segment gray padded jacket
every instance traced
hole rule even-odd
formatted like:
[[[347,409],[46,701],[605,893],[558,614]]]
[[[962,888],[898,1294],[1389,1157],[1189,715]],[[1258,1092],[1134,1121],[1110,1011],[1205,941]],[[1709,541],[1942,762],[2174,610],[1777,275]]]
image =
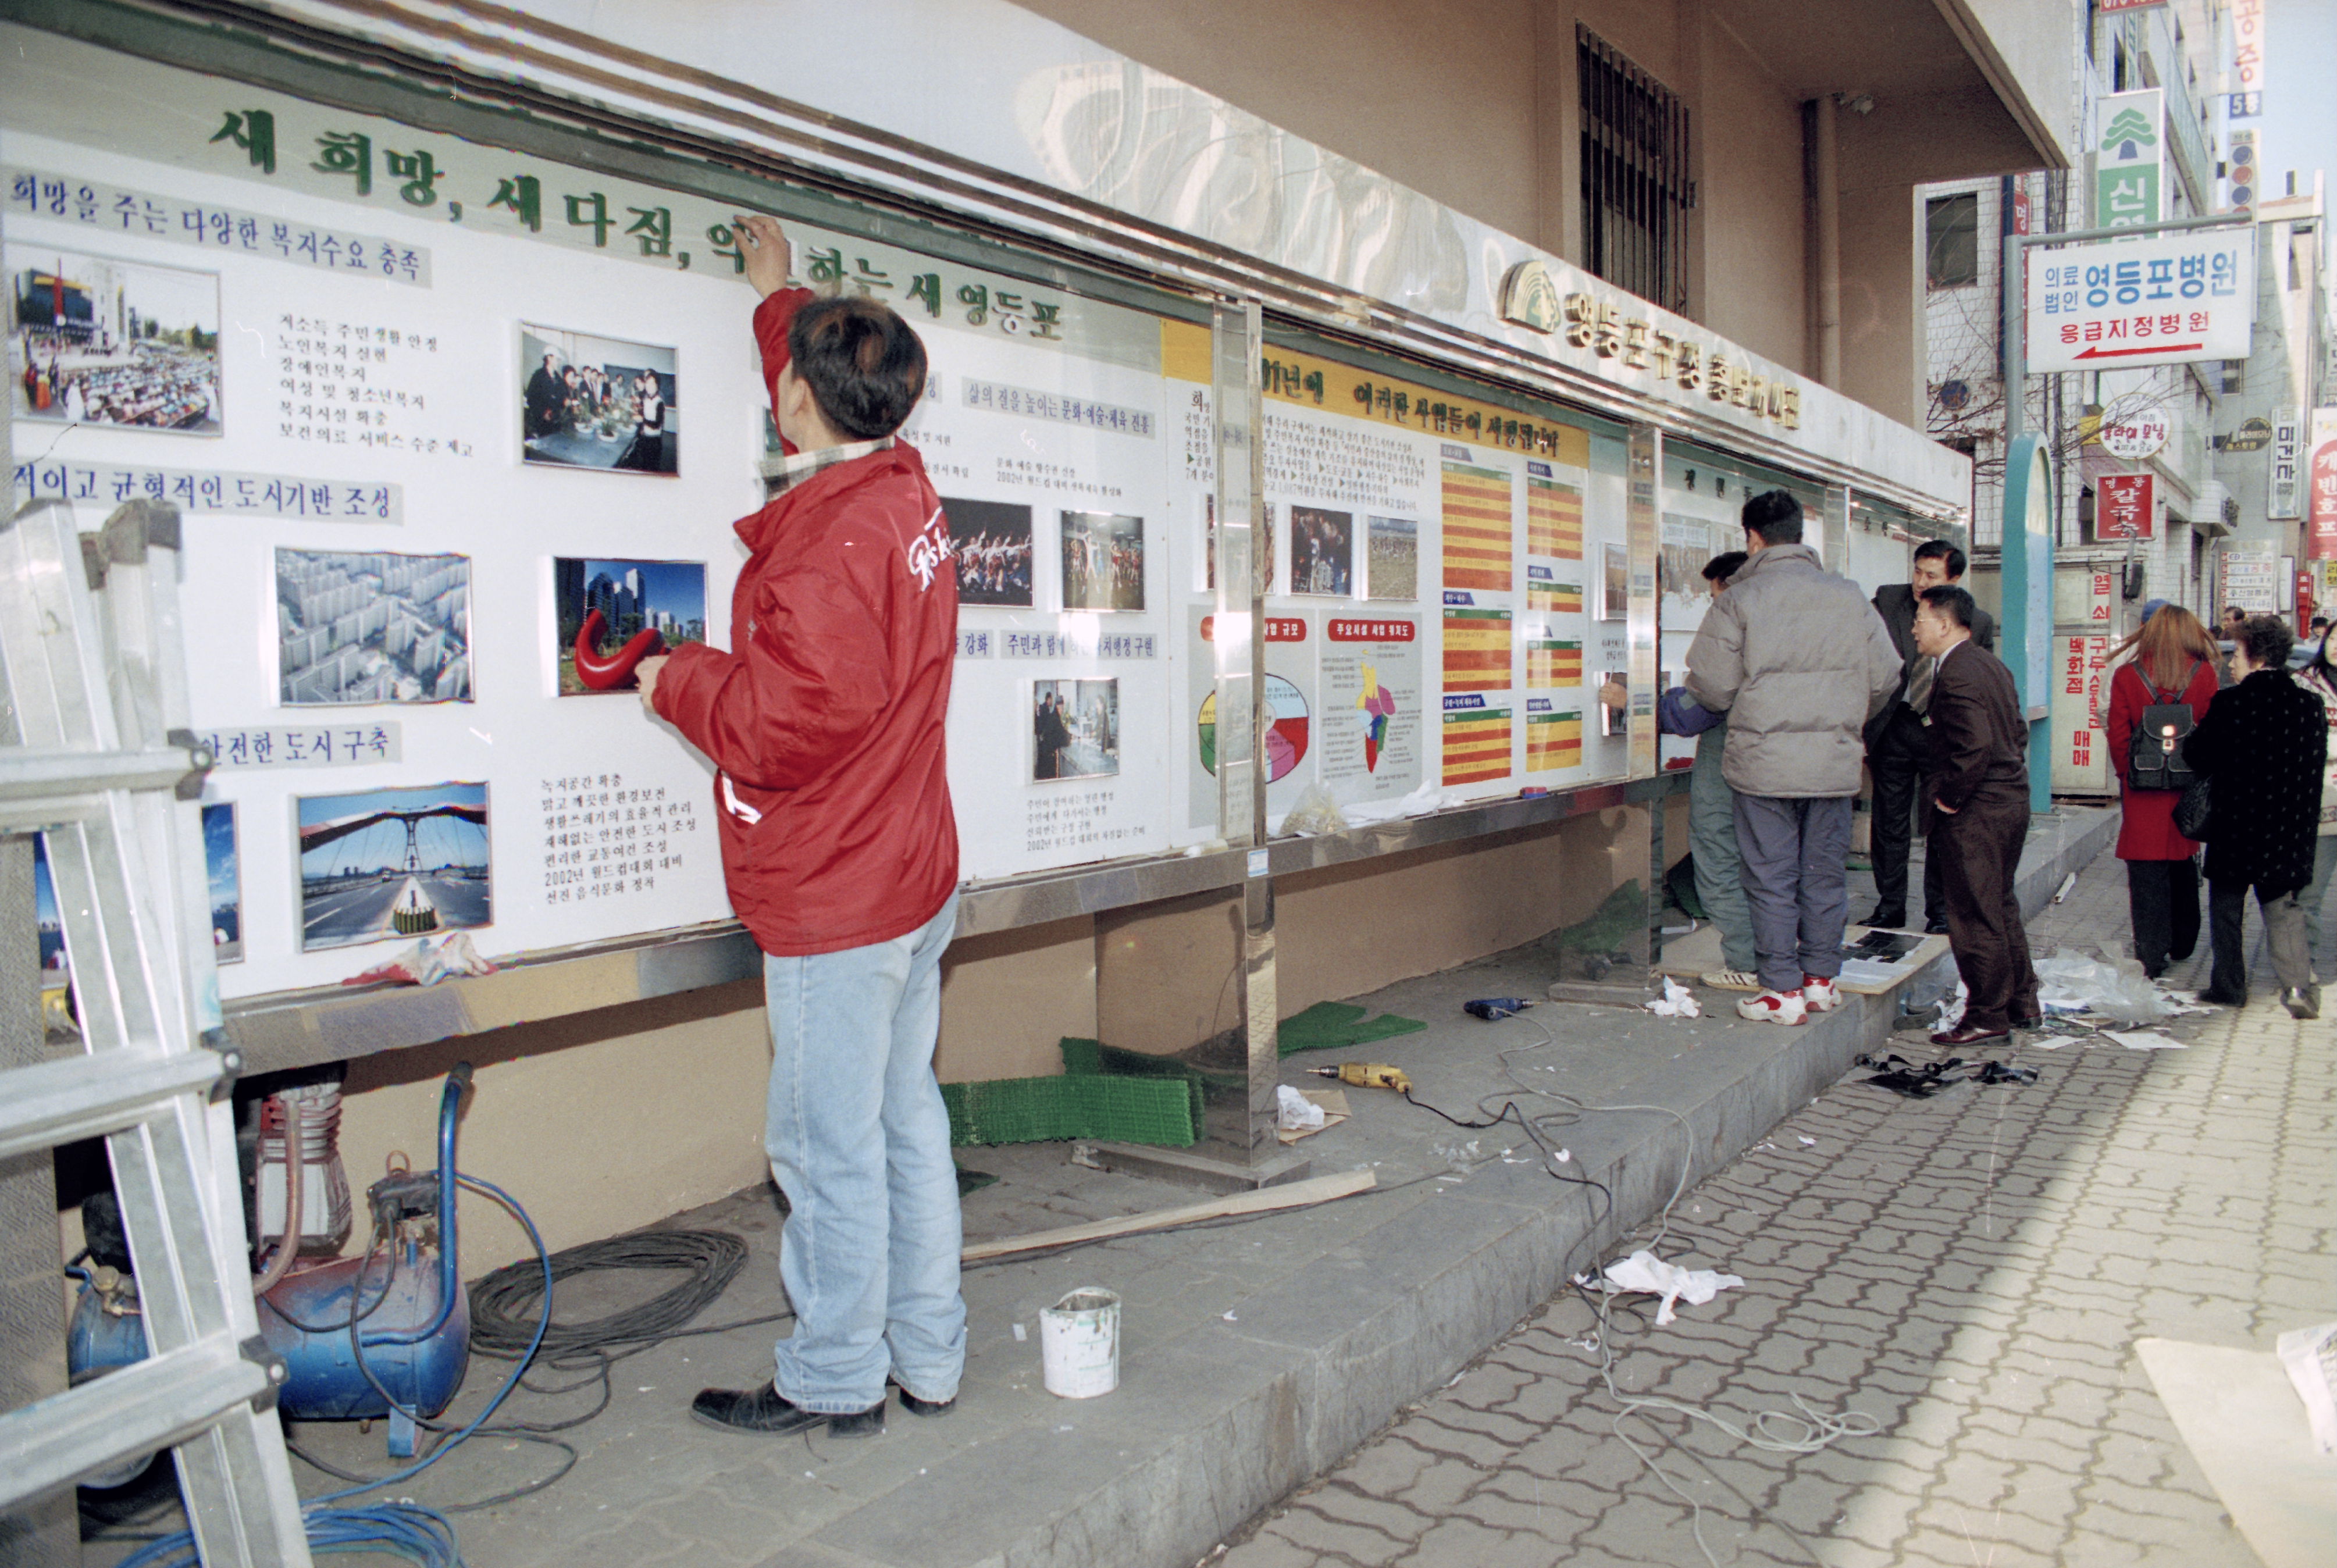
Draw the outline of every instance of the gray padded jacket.
[[[1722,774],[1738,793],[1783,799],[1855,796],[1860,787],[1865,721],[1897,690],[1903,666],[1884,623],[1858,585],[1823,568],[1814,551],[1804,544],[1773,545],[1751,556],[1708,610],[1687,654],[1687,691],[1701,705],[1730,715]]]

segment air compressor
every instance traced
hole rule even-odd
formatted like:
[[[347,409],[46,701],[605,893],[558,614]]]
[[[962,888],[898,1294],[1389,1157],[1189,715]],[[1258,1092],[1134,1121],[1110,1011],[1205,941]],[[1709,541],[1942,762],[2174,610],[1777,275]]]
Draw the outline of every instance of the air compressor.
[[[468,1364],[470,1312],[460,1278],[456,1210],[456,1115],[474,1073],[466,1062],[451,1071],[442,1090],[437,1125],[437,1170],[394,1171],[367,1190],[373,1237],[363,1255],[288,1269],[257,1294],[260,1331],[269,1349],[285,1359],[288,1374],[278,1395],[280,1414],[296,1420],[388,1419],[387,1453],[401,1459],[415,1454],[416,1422],[442,1413],[461,1387]],[[125,1255],[119,1269],[103,1264],[84,1275],[68,1340],[69,1371],[74,1384],[145,1357],[148,1349]],[[281,1249],[297,1246],[297,1236],[287,1236]],[[288,1207],[298,1209],[297,1187]]]

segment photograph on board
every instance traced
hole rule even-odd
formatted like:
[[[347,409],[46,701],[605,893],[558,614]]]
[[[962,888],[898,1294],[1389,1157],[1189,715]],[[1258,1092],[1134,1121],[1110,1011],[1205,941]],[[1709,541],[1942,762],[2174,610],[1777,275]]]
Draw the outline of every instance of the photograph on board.
[[[1354,587],[1354,523],[1352,514],[1294,505],[1291,509],[1291,593],[1311,595],[1352,596]]]
[[[1260,504],[1261,522],[1255,542],[1257,573],[1264,593],[1279,593],[1276,575],[1276,557],[1275,542],[1277,505],[1272,502]],[[1213,492],[1204,493],[1203,505],[1205,523],[1201,554],[1205,564],[1203,590],[1215,593],[1217,571],[1217,527],[1216,495]]]
[[[207,897],[216,962],[222,964],[240,962],[245,956],[241,922],[237,811],[234,803],[218,802],[201,805],[200,811],[207,874]]]
[[[1140,612],[1145,609],[1143,519],[1137,517],[1065,510],[1060,514],[1063,610]]]
[[[1365,585],[1367,596],[1372,599],[1411,600],[1417,599],[1418,555],[1418,524],[1413,519],[1374,516],[1367,518],[1367,562]]]
[[[1033,605],[1032,510],[1029,505],[944,497],[941,502],[949,527],[956,566],[960,605],[1028,608]]]
[[[119,260],[17,242],[5,246],[5,265],[10,282],[10,367],[14,413],[18,418],[210,436],[222,434],[219,348],[220,313],[218,274]]]
[[[639,691],[635,669],[643,659],[706,639],[706,567],[702,563],[555,557],[553,561],[558,694],[563,696]]]
[[[677,353],[673,348],[523,323],[520,331],[523,456],[530,464],[666,475],[679,474]]]
[[[1662,517],[1659,553],[1660,585],[1667,627],[1693,628],[1710,603],[1713,585],[1703,577],[1703,568],[1712,557],[1712,524],[1703,519],[1666,513]]]
[[[472,701],[469,603],[470,563],[466,556],[279,550],[275,551],[277,615],[279,646],[279,701],[292,706]]]
[[[1627,547],[1621,544],[1607,544],[1602,545],[1603,570],[1600,580],[1600,596],[1599,620],[1618,622],[1626,620],[1628,609],[1628,555]]]
[[[302,951],[316,951],[383,940],[486,926],[492,920],[487,786],[475,781],[297,798]]]
[[[1034,740],[1031,778],[1033,782],[1116,776],[1120,770],[1120,754],[1118,680],[1114,679],[1040,681],[1033,683]]]

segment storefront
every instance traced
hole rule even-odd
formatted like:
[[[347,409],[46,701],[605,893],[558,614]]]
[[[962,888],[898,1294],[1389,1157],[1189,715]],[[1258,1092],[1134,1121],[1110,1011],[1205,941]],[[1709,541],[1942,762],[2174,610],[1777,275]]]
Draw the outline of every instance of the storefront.
[[[1128,85],[1091,65],[1036,73],[924,144],[750,90],[711,44],[659,59],[539,25],[423,27],[421,15],[320,5],[234,15],[90,3],[0,11],[15,504],[63,496],[93,525],[127,497],[169,499],[187,519],[193,698],[220,761],[205,792],[224,1009],[250,1073],[310,1066],[727,986],[757,972],[723,895],[708,769],[592,671],[642,633],[728,645],[735,538],[776,447],[750,341],[733,215],[771,211],[787,226],[802,282],[884,298],[925,336],[934,374],[908,428],[944,499],[962,607],[950,748],[967,885],[942,1067],[957,1079],[1017,1075],[1067,1032],[1152,1051],[1199,1050],[1248,1087],[1213,1102],[1203,1154],[1235,1168],[1267,1164],[1277,1016],[1578,921],[1666,866],[1663,805],[1687,750],[1655,734],[1654,699],[1677,674],[1744,498],[1778,485],[1800,494],[1826,560],[1870,585],[1902,578],[1913,541],[1964,535],[1968,461],[1854,403],[1417,196],[1358,238],[1386,181],[1329,180],[1243,247],[1174,229],[984,160],[992,125],[1014,118],[1030,152],[1103,146],[1084,120]],[[496,975],[423,990],[343,984],[415,936],[458,932],[506,964]],[[1110,144],[1130,165],[1197,157],[1208,105],[1193,94]],[[1305,837],[1281,832],[1286,814],[1333,804],[1351,825]],[[1495,870],[1535,891],[1482,909]]]

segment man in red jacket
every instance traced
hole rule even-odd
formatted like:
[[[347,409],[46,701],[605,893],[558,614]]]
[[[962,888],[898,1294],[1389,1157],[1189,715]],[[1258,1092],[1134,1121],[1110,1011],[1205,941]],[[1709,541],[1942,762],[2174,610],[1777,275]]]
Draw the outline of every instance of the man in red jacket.
[[[888,1378],[912,1414],[942,1415],[953,1404],[964,1357],[959,1200],[946,1112],[932,1067],[939,1024],[940,962],[955,924],[958,847],[944,767],[944,726],[954,656],[957,595],[946,523],[915,448],[894,437],[924,390],[926,358],[915,333],[883,303],[788,289],[790,246],[772,219],[738,220],[748,279],[763,297],[753,318],[778,430],[791,449],[764,508],[736,526],[751,554],[734,590],[730,652],[695,643],[639,669],[643,702],[713,761],[725,873],[732,906],[762,950],[775,1059],[767,1107],[766,1150],[789,1207],[780,1266],[797,1326],[776,1348],[776,1378],[750,1390],[706,1389],[693,1402],[694,1416],[730,1429],[783,1436],[825,1423],[833,1436],[882,1432]]]

